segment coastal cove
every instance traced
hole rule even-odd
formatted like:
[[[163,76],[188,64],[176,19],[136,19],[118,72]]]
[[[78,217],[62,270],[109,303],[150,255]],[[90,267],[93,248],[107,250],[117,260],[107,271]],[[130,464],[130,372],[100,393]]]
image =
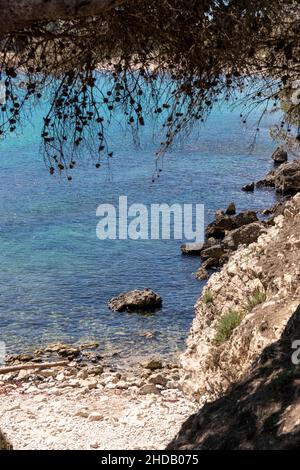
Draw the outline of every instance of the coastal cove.
[[[275,144],[269,139],[269,128],[275,116],[267,116],[261,126],[254,150],[250,153],[249,146],[253,143],[255,123],[260,111],[255,112],[246,127],[241,125],[238,107],[233,111],[225,107],[214,110],[207,125],[195,130],[165,158],[160,178],[151,183],[157,144],[153,139],[151,122],[146,125],[141,137],[141,146],[135,146],[131,137],[115,122],[110,130],[114,153],[110,170],[104,169],[97,170],[87,158],[78,163],[72,182],[49,176],[39,152],[39,122],[43,111],[23,128],[22,135],[12,136],[1,143],[0,202],[1,273],[0,280],[0,311],[1,331],[0,340],[5,341],[8,354],[30,351],[37,347],[55,342],[78,343],[88,341],[98,341],[100,351],[113,354],[117,352],[123,357],[157,354],[172,355],[183,349],[194,315],[193,307],[205,283],[195,279],[194,274],[200,266],[199,258],[182,256],[179,240],[98,240],[96,236],[96,208],[101,203],[117,204],[120,195],[127,194],[129,203],[142,203],[148,206],[153,203],[197,203],[205,205],[205,224],[213,220],[215,211],[234,201],[239,212],[245,210],[262,210],[276,202],[275,192],[264,189],[251,193],[242,192],[241,187],[249,182],[263,178],[272,167],[271,155]],[[156,313],[144,315],[110,312],[105,303],[113,296],[133,289],[146,287],[156,290],[163,299],[163,308]]]

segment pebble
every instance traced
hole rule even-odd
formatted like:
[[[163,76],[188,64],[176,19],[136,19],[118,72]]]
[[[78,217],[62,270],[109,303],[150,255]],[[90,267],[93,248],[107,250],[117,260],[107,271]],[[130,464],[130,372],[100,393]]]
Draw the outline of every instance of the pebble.
[[[103,415],[97,412],[93,412],[89,414],[88,419],[90,421],[102,421],[103,419]]]
[[[101,446],[100,445],[96,440],[95,442],[91,442],[90,444],[90,448],[95,449],[97,449]]]
[[[142,366],[146,369],[153,370],[162,369],[163,366],[161,361],[153,359],[153,360],[150,361]]]
[[[147,384],[141,387],[139,392],[141,395],[152,394],[160,394],[160,390],[153,384]]]
[[[90,414],[88,410],[86,409],[82,409],[77,411],[76,411],[74,415],[75,416],[79,417],[88,418]]]
[[[168,380],[165,376],[161,374],[156,374],[158,375],[152,375],[154,376],[150,377],[149,382],[156,385],[160,385],[164,387],[167,385]]]

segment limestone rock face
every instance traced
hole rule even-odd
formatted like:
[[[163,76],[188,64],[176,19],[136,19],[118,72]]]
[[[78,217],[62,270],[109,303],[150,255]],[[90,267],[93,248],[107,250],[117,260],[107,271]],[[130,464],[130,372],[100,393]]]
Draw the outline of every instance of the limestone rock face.
[[[264,179],[257,182],[256,185],[258,187],[275,187],[276,191],[282,195],[294,195],[300,191],[300,159],[293,161],[289,163],[284,163],[280,165],[277,169],[270,171]]]
[[[256,241],[261,234],[266,230],[263,224],[259,222],[255,222],[239,228],[232,231],[227,235],[223,241],[223,243],[228,249],[235,250],[241,245],[248,245]]]
[[[281,165],[275,175],[275,188],[277,192],[283,195],[294,194],[300,191],[300,160],[294,160],[296,161],[283,165]]]
[[[283,213],[274,219],[273,225],[266,227],[256,241],[247,247],[241,247],[230,257],[228,262],[221,271],[213,274],[196,305],[196,316],[187,343],[187,349],[180,359],[185,373],[181,384],[185,390],[202,400],[212,400],[222,395],[230,385],[241,379],[249,370],[264,348],[278,340],[291,316],[299,304],[300,294],[300,193],[286,202]],[[226,341],[217,344],[215,340],[217,332],[224,318],[234,312],[240,313],[241,323],[233,329]],[[256,234],[262,229],[259,223],[255,226]],[[233,244],[237,243],[233,236]]]
[[[260,188],[263,187],[275,187],[275,180],[276,170],[272,170],[267,174],[265,178],[256,182],[256,187]]]
[[[123,293],[116,297],[114,297],[106,303],[110,309],[114,311],[122,312],[127,311],[131,312],[138,311],[149,311],[154,310],[161,307],[162,303],[162,298],[151,289],[145,289],[143,290],[134,290],[127,293]]]
[[[264,349],[245,378],[229,389],[225,396],[202,407],[185,422],[176,436],[168,446],[168,450],[181,450],[185,451],[193,449],[214,450],[298,450],[300,446],[300,367],[291,361],[291,345],[300,338],[300,304],[291,317],[279,340]]]
[[[224,253],[224,248],[222,244],[217,244],[203,250],[201,254],[201,257],[203,260],[211,258],[217,258],[217,259],[221,258]]]
[[[197,271],[195,274],[196,279],[200,280],[201,281],[205,280],[209,278],[209,275],[206,269],[201,266]]]

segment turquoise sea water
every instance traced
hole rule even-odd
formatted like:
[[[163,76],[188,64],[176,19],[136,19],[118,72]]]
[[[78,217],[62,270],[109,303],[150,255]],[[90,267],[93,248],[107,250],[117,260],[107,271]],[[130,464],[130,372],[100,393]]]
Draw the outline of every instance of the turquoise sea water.
[[[254,151],[249,152],[259,112],[252,116],[253,125],[241,126],[239,115],[240,109],[222,108],[214,111],[205,126],[196,128],[173,152],[165,157],[163,173],[153,184],[154,154],[158,144],[153,140],[151,123],[147,124],[141,136],[141,146],[137,148],[129,135],[116,124],[111,127],[110,134],[114,156],[110,177],[105,170],[97,171],[91,161],[84,159],[78,165],[71,182],[49,175],[39,151],[40,141],[40,111],[25,125],[22,131],[0,143],[0,340],[6,341],[8,352],[30,350],[37,345],[55,341],[72,342],[90,340],[98,340],[103,350],[118,350],[123,356],[153,352],[170,353],[182,348],[193,318],[193,306],[204,284],[194,279],[193,274],[199,266],[199,259],[181,256],[180,241],[99,241],[96,236],[96,207],[102,203],[118,204],[119,195],[128,195],[128,203],[205,203],[206,224],[212,219],[215,211],[234,200],[239,210],[264,208],[274,203],[275,197],[272,191],[258,191],[253,194],[244,193],[240,190],[242,185],[262,177],[272,166],[270,156],[275,146],[267,134],[272,117],[267,117],[262,124]],[[110,312],[106,306],[106,300],[120,292],[149,286],[163,297],[163,308],[152,316]],[[141,336],[146,330],[155,333],[152,340]]]

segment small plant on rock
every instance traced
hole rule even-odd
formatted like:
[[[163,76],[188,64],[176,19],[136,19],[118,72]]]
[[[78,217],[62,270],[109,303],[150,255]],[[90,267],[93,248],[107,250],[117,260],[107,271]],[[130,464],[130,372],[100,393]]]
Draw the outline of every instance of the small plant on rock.
[[[203,295],[202,300],[204,304],[208,304],[213,302],[213,296],[211,292],[212,291],[207,290]]]
[[[248,304],[247,308],[249,312],[253,310],[256,306],[266,301],[266,296],[265,292],[261,291],[257,288],[256,288],[253,293],[248,299]]]
[[[243,318],[243,314],[240,312],[231,310],[222,316],[219,320],[216,330],[216,334],[214,338],[214,342],[217,346],[229,340],[235,328],[239,326]]]

